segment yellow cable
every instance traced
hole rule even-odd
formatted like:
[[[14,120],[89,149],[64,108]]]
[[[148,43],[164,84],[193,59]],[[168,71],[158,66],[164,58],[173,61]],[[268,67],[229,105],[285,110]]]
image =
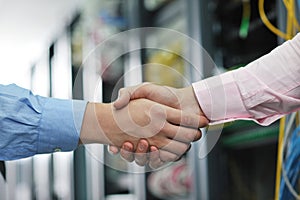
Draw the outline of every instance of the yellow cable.
[[[259,11],[260,17],[261,19],[268,29],[278,36],[286,40],[290,39],[295,35],[297,30],[299,31],[300,30],[300,26],[295,13],[295,1],[293,0],[283,0],[283,2],[287,10],[286,32],[286,33],[283,32],[274,26],[268,19],[265,13],[264,8],[264,0],[259,0]],[[283,117],[280,121],[280,125],[278,141],[277,167],[276,172],[276,177],[275,196],[275,200],[279,200],[280,188],[281,174],[283,155],[283,149],[284,139],[285,129],[286,117]],[[300,123],[298,119],[297,124]]]
[[[286,117],[284,117],[280,119],[280,126],[279,131],[278,146],[277,161],[276,178],[275,196],[275,200],[279,200],[280,186],[281,175],[281,171],[283,155],[283,145],[284,135],[285,127]]]
[[[292,38],[293,30],[293,20],[292,3],[293,0],[291,1],[287,1],[285,4],[287,12],[286,23],[286,33],[288,37],[288,39],[291,39]]]
[[[284,136],[285,129],[286,117],[283,117],[280,121],[280,125],[278,143],[277,163],[276,176],[275,196],[275,200],[279,200],[280,190],[281,173],[283,156],[283,152]],[[289,1],[290,0],[283,0],[283,2],[287,10],[286,32],[284,39],[286,39],[287,40],[292,38],[293,30],[293,23],[294,25],[293,15],[294,11],[293,10],[293,0]]]
[[[297,19],[298,18],[294,16],[293,22],[294,24],[294,28],[295,26],[296,31],[300,31],[300,25]],[[296,33],[297,32],[293,33],[296,34]]]
[[[298,127],[300,124],[300,123],[299,116],[300,118],[299,113],[300,112],[299,110],[296,114],[296,126]]]
[[[259,0],[259,12],[261,19],[268,29],[273,32],[273,33],[286,40],[288,40],[289,39],[288,35],[277,28],[269,21],[265,13],[264,8],[264,0]]]
[[[286,31],[287,29],[287,34],[290,40],[297,32],[298,31],[300,31],[300,26],[296,16],[295,4],[295,0],[283,0],[283,2],[287,10],[287,24]]]
[[[297,17],[297,13],[296,8],[295,4],[296,6],[295,0],[293,0],[292,3],[290,12],[292,13],[291,17],[293,18],[291,19],[293,22],[292,21],[293,25],[293,35],[296,35],[297,31],[300,31],[300,27]]]

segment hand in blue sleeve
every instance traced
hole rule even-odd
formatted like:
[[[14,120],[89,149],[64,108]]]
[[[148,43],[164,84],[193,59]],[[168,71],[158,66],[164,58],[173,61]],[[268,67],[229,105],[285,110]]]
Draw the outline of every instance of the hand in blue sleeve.
[[[57,151],[69,151],[73,150],[77,147],[83,118],[86,106],[86,101],[68,100],[63,100],[38,96],[33,95],[30,91],[19,87],[13,84],[14,85],[0,85],[0,160],[9,160],[18,159],[43,153],[49,153]]]

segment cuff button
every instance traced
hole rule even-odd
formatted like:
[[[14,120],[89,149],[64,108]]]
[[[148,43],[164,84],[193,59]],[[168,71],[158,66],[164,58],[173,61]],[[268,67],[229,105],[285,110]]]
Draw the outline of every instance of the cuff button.
[[[54,149],[54,152],[61,152],[61,148],[58,147]]]

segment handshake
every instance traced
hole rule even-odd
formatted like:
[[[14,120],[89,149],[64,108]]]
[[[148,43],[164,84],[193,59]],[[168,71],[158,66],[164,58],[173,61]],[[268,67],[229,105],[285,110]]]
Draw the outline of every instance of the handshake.
[[[95,143],[108,144],[110,151],[114,154],[120,153],[123,158],[130,162],[135,161],[138,165],[143,166],[147,164],[152,168],[158,168],[169,162],[175,161],[181,158],[182,155],[189,150],[191,146],[191,142],[201,139],[201,132],[199,128],[207,126],[209,121],[203,113],[195,96],[191,86],[186,88],[179,89],[147,83],[144,83],[140,85],[121,89],[119,93],[119,98],[114,102],[109,104],[97,103],[88,103],[82,125],[80,138],[80,142],[84,144],[91,143]]]

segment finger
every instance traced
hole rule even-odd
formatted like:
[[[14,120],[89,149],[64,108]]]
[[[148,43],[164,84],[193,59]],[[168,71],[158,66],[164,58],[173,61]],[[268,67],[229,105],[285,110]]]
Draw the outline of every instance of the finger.
[[[168,123],[166,123],[164,127],[163,127],[161,131],[163,131],[166,135],[167,137],[180,142],[189,143],[200,139],[202,135],[201,130],[192,128],[182,127]]]
[[[147,140],[143,139],[141,139],[138,144],[137,147],[137,149],[135,155],[135,161],[138,165],[143,166],[145,166],[146,165],[148,161],[148,157],[147,155],[149,148],[149,144]]]
[[[159,168],[159,167],[163,166],[164,163],[161,161],[160,156],[160,152],[157,147],[153,146],[150,147],[149,163],[150,164],[148,164],[150,168],[155,169]]]
[[[149,164],[151,162],[157,161],[156,160],[160,159],[159,154],[159,149],[155,146],[150,146],[149,160]]]
[[[187,154],[188,150],[189,152],[192,146],[190,143],[189,146],[186,152]]]
[[[182,159],[185,154],[183,154],[179,157],[178,158],[177,160],[174,161],[176,162]],[[185,153],[186,153],[191,149],[191,145],[190,143],[189,147]]]
[[[108,146],[108,150],[111,154],[115,155],[118,154],[120,150],[119,149],[118,147],[111,145]]]
[[[193,114],[176,109],[168,107],[164,107],[166,108],[167,117],[167,121],[168,121],[171,123],[188,127],[196,128],[200,128],[204,127],[208,125],[208,120],[204,117],[199,115]]]
[[[189,148],[190,143],[185,143],[179,142],[175,140],[169,140],[167,144],[159,148],[161,149],[169,152],[178,156],[180,156],[184,154]]]
[[[121,88],[119,91],[118,97],[117,99],[113,104],[113,105],[116,109],[120,109],[126,106],[130,101],[131,96],[133,88],[131,87],[127,87],[129,88]]]
[[[122,146],[121,151],[120,149],[120,154],[123,159],[129,162],[135,161],[134,160],[134,156],[133,151],[134,149],[133,144],[132,144],[129,142],[125,142]]]
[[[120,109],[127,105],[128,104],[130,100],[141,98],[147,98],[151,93],[152,92],[144,87],[150,84],[146,82],[135,86],[134,86],[123,88],[120,89],[119,92],[118,98],[113,104],[116,109]]]
[[[177,155],[168,151],[162,150],[161,148],[160,153],[160,157],[161,161],[165,163],[168,162],[175,162],[180,156]]]

